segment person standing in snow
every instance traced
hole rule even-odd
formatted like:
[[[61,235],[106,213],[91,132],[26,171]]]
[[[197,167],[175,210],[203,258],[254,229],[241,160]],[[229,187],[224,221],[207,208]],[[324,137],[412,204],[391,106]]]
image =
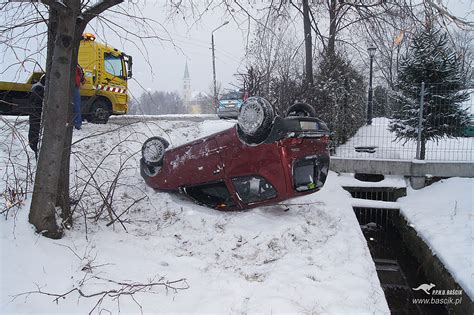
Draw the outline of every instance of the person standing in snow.
[[[73,122],[75,129],[80,130],[82,125],[81,104],[80,89],[83,84],[84,84],[85,80],[84,76],[84,72],[82,68],[78,63],[76,67],[75,80],[75,87],[73,97],[74,108],[73,106],[74,117]]]
[[[32,150],[35,154],[35,159],[39,158],[38,157],[38,148],[40,129],[42,110],[44,94],[45,80],[47,78],[43,74],[38,82],[32,85],[32,86],[29,98],[31,106],[31,109],[29,113],[29,126],[28,137],[29,145]]]

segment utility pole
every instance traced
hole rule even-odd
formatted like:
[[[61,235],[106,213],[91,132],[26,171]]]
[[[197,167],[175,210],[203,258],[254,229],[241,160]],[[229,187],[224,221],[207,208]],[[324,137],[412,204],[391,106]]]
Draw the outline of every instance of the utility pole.
[[[372,123],[373,103],[373,95],[372,84],[373,64],[373,59],[376,51],[375,47],[371,45],[367,50],[368,50],[369,55],[370,59],[369,82],[368,97],[367,118],[367,125],[371,125]]]
[[[220,28],[228,24],[230,22],[226,21],[218,27],[214,29],[211,33],[212,56],[213,73],[213,77],[214,97],[214,103],[216,111],[217,111],[218,106],[217,87],[216,79],[215,60],[215,53],[214,36],[214,32],[218,30]]]
[[[311,29],[311,25],[308,0],[302,0],[303,8],[303,14],[304,30],[305,52],[305,79],[306,87],[313,86],[313,74],[312,51],[312,42]]]

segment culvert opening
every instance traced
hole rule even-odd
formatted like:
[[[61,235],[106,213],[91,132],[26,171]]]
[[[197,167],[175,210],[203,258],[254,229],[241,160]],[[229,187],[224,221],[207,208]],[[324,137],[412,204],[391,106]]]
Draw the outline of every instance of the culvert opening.
[[[423,271],[423,267],[412,254],[407,246],[403,242],[400,232],[400,224],[406,224],[401,220],[399,209],[370,208],[371,207],[354,207],[354,211],[359,222],[362,231],[367,242],[371,255],[376,267],[377,274],[392,314],[449,314],[443,305],[430,305],[415,303],[415,299],[426,299],[428,296],[423,292],[412,290],[421,284],[432,282],[425,277]]]
[[[394,202],[401,197],[406,196],[406,188],[379,187],[343,187],[346,191],[350,192],[351,196],[354,198],[371,200],[386,201]]]
[[[360,173],[356,173],[354,176],[354,178],[360,181],[367,182],[379,182],[385,179],[384,175],[380,174],[370,174]]]
[[[380,228],[386,228],[393,224],[394,220],[394,216],[399,216],[399,209],[385,209],[381,208],[361,207],[353,207],[355,214],[362,229],[366,225],[377,226]]]

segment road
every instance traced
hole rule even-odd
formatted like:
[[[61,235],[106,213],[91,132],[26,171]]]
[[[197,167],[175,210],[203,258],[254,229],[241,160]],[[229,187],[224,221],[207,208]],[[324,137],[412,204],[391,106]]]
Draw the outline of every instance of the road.
[[[144,122],[164,120],[171,121],[186,121],[201,122],[207,120],[218,120],[217,115],[211,114],[184,114],[180,115],[132,115],[114,116],[110,116],[109,123],[122,125],[123,124],[127,124],[139,122]]]

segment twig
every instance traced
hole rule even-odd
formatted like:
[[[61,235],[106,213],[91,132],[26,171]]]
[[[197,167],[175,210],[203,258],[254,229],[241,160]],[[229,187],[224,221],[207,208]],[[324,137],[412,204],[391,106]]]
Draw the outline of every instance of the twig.
[[[162,287],[166,289],[166,291],[171,290],[175,292],[188,289],[190,287],[185,278],[177,279],[179,280],[167,281],[161,276],[157,282],[152,279],[149,283],[129,282],[117,281],[110,279],[102,278],[97,276],[93,276],[87,280],[94,279],[104,281],[116,285],[116,288],[96,292],[88,293],[83,290],[86,280],[81,281],[78,286],[71,289],[63,293],[46,292],[39,288],[35,290],[22,293],[13,296],[13,300],[19,297],[23,296],[27,297],[32,294],[39,294],[54,297],[52,301],[58,304],[61,299],[65,299],[70,295],[75,292],[81,297],[86,298],[92,298],[99,297],[99,298],[89,313],[90,314],[96,310],[103,303],[104,299],[108,297],[113,300],[115,299],[119,300],[123,296],[129,296],[136,303],[142,313],[142,307],[134,297],[135,293],[141,293],[148,292],[157,287]]]

